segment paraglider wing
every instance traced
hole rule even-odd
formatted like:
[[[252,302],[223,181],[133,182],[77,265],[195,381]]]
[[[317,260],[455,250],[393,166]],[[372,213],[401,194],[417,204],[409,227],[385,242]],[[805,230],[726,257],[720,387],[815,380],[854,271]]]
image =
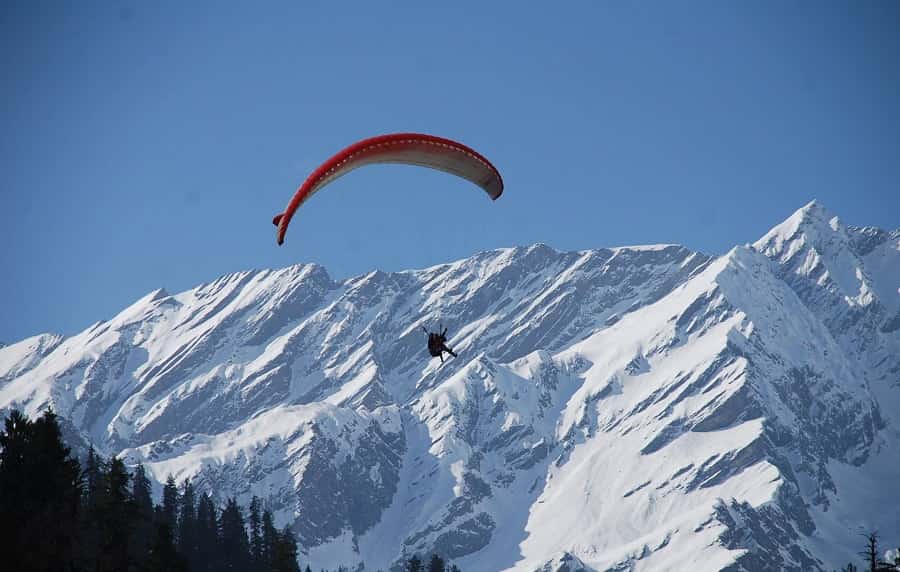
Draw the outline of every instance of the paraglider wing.
[[[495,201],[502,194],[503,188],[502,178],[496,168],[484,157],[469,147],[448,139],[424,134],[400,133],[374,137],[360,141],[342,150],[320,166],[307,178],[292,198],[284,212],[274,216],[273,223],[278,227],[277,242],[282,245],[289,224],[298,207],[316,192],[338,178],[359,167],[370,164],[396,163],[422,166],[443,171],[466,179],[479,186]]]

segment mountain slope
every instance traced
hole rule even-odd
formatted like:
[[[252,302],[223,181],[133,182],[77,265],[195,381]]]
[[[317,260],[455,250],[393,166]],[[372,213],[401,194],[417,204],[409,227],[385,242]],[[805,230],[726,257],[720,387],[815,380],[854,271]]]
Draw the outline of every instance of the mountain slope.
[[[116,316],[68,339],[45,335],[0,348],[0,407],[22,407],[31,415],[51,403],[82,437],[105,452],[144,462],[156,480],[190,478],[219,498],[260,496],[297,535],[306,560],[317,566],[388,569],[412,553],[438,551],[467,570],[831,569],[854,559],[857,527],[878,527],[885,537],[900,537],[898,517],[873,509],[890,501],[890,484],[900,478],[896,454],[900,445],[900,308],[894,288],[900,275],[900,233],[847,226],[812,202],[750,246],[739,247],[715,259],[672,244],[561,253],[543,245],[493,251],[428,269],[388,274],[379,271],[337,282],[315,264],[233,274],[174,296],[156,290]],[[450,328],[450,344],[461,356],[442,365],[425,353],[422,328],[442,323]]]

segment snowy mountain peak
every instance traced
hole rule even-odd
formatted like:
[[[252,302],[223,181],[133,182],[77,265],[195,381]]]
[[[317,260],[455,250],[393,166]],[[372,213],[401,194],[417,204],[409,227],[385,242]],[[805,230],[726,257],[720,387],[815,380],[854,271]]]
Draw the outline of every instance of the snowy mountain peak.
[[[846,227],[834,216],[818,203],[814,201],[797,211],[784,222],[771,230],[753,245],[755,249],[785,266],[787,271],[806,278],[842,297],[851,304],[865,306],[873,302],[872,280],[868,275]]]
[[[778,252],[783,253],[791,250],[790,246],[798,240],[802,240],[813,247],[822,245],[833,240],[833,233],[842,233],[842,226],[838,218],[830,213],[824,206],[814,200],[796,211],[783,222],[773,228],[754,244],[754,247],[768,255]]]

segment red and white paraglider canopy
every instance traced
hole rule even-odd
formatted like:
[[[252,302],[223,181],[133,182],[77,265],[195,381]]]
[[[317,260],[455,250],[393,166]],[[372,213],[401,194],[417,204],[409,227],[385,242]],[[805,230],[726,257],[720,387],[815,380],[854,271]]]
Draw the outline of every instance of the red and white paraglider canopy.
[[[500,173],[487,159],[473,149],[452,140],[425,134],[407,133],[398,133],[372,137],[353,144],[333,156],[312,172],[296,192],[283,212],[274,217],[273,222],[278,228],[277,243],[282,245],[289,224],[295,212],[308,198],[331,182],[357,168],[365,165],[393,163],[415,165],[436,169],[464,178],[479,186],[495,201],[503,193],[503,183]]]

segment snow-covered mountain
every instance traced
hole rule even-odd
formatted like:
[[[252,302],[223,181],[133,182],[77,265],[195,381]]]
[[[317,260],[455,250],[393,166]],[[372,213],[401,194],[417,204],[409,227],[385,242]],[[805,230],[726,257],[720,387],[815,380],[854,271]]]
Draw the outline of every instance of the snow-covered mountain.
[[[860,530],[878,529],[884,539],[900,539],[900,294],[900,232],[845,226],[814,201],[755,242],[714,258],[671,244],[562,253],[543,245],[492,251],[424,270],[366,275],[337,282],[315,264],[232,274],[178,295],[155,290],[113,318],[68,338],[46,334],[0,348],[0,407],[20,407],[32,416],[52,403],[75,438],[145,465],[156,479],[190,479],[219,498],[259,496],[298,537],[304,563],[388,570],[410,554],[437,551],[466,570],[811,570],[836,568],[857,557]],[[442,364],[428,358],[422,326],[433,328],[446,325],[459,357]]]

